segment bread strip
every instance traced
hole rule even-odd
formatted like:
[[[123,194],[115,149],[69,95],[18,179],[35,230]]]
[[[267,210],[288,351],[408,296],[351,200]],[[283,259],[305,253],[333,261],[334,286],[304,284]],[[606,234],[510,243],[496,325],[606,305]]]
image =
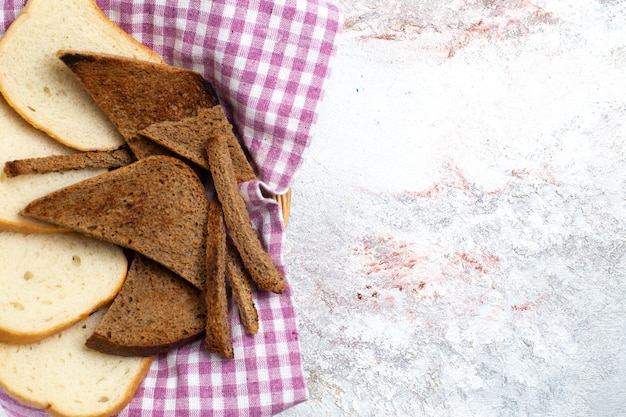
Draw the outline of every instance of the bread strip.
[[[250,335],[257,334],[259,329],[259,324],[258,313],[252,297],[252,289],[243,263],[232,240],[228,237],[227,246],[226,273],[226,277],[231,287],[233,295],[238,305],[240,318],[245,330],[246,334]]]
[[[207,267],[205,300],[207,308],[206,331],[204,342],[204,348],[209,352],[215,353],[232,359],[234,356],[228,314],[228,307],[225,278],[226,258],[226,232],[221,205],[215,197],[209,205],[206,262]]]
[[[198,73],[191,70],[160,63],[156,63],[107,54],[62,50],[56,54],[77,77],[101,109],[117,128],[136,157],[140,159],[162,153],[160,148],[140,137],[139,131],[155,123],[166,121],[174,121],[195,116],[199,108],[211,107],[217,104],[218,100],[213,86]]]
[[[56,155],[44,157],[20,159],[6,162],[4,168],[4,172],[9,178],[21,175],[36,174],[74,170],[98,168],[103,168],[107,169],[116,168],[127,165],[133,162],[134,158],[131,152],[125,147],[110,151],[95,151],[64,155]]]
[[[260,289],[280,293],[284,291],[286,283],[281,272],[274,264],[271,258],[263,247],[255,230],[252,225],[245,202],[238,187],[228,149],[228,141],[224,135],[219,134],[210,137],[207,143],[207,154],[216,191],[219,199],[223,206],[225,223],[232,235],[238,250],[253,280]]]

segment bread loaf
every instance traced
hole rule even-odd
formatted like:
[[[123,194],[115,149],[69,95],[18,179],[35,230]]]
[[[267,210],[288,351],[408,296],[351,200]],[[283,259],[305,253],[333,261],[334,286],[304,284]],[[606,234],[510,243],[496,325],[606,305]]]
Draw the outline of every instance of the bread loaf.
[[[25,345],[12,345],[0,343],[0,386],[12,397],[24,404],[33,408],[44,409],[51,415],[61,417],[102,417],[116,415],[129,403],[148,371],[153,357],[124,357],[108,355],[89,349],[85,345],[85,341],[95,328],[105,312],[101,310],[62,332],[36,343]]]
[[[109,20],[98,7],[94,0],[29,0],[19,16],[8,29],[0,41],[0,90],[11,106],[33,125],[69,147],[82,150],[93,150],[116,149],[124,143],[121,136],[67,67],[55,55],[58,50],[70,48],[114,54],[152,62],[162,62],[161,58],[127,34]]]
[[[47,195],[29,203],[21,213],[26,216],[53,223],[99,239],[107,241],[138,252],[170,269],[201,290],[205,282],[206,231],[207,227],[208,201],[205,189],[199,178],[189,166],[177,159],[166,156],[152,156]]]
[[[206,308],[202,292],[164,267],[138,254],[135,254],[124,285],[92,335],[85,341],[88,347],[104,353],[126,356],[152,356],[181,346],[201,337],[204,332],[206,317]]]

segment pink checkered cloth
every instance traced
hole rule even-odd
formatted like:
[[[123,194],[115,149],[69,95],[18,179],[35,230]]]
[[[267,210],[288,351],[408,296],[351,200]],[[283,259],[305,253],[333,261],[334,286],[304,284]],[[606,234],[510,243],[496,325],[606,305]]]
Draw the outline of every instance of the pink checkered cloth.
[[[335,48],[335,38],[342,24],[338,8],[322,0],[97,0],[99,7],[119,26],[174,65],[191,68],[201,73],[216,87],[224,108],[252,156],[259,179],[241,186],[255,225],[275,262],[284,270],[282,259],[284,229],[279,205],[265,195],[286,192],[310,141],[310,132]],[[246,336],[235,313],[231,312],[232,335],[236,359],[228,361],[204,352],[199,342],[158,357],[133,400],[120,416],[269,416],[306,400],[307,392],[303,372],[295,313],[289,286],[283,295],[255,292],[255,299],[260,319],[260,332],[254,336]],[[11,416],[45,416],[44,412],[22,407],[0,390],[0,403]],[[0,17],[0,36],[15,18],[26,2],[5,0]]]

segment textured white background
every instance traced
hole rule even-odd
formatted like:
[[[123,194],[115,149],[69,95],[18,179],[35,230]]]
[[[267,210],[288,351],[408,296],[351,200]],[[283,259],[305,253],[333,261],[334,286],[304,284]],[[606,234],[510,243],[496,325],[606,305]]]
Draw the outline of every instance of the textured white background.
[[[281,416],[626,416],[626,2],[582,0],[526,1],[342,0],[345,26],[316,133],[296,179],[285,255],[299,316],[300,336],[310,396],[308,401],[285,412]]]
[[[300,334],[310,399],[281,416],[626,416],[626,86],[626,3],[619,0],[476,1],[416,0],[340,0],[346,22],[314,139],[296,179],[285,254],[299,316]]]

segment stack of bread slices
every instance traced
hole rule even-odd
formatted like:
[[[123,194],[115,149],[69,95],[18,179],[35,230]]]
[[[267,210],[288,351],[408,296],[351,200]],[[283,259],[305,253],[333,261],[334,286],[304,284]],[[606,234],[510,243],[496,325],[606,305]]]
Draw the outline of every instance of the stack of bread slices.
[[[203,337],[206,352],[232,358],[226,289],[229,285],[238,304],[242,324],[247,334],[256,334],[259,325],[252,295],[253,289],[283,293],[285,280],[263,247],[251,223],[237,184],[256,177],[211,85],[197,73],[165,64],[160,58],[109,21],[93,0],[31,0],[0,41],[0,160],[3,171],[0,180],[0,272],[0,386],[19,402],[62,416],[104,416],[116,414],[130,401],[155,356]]]

